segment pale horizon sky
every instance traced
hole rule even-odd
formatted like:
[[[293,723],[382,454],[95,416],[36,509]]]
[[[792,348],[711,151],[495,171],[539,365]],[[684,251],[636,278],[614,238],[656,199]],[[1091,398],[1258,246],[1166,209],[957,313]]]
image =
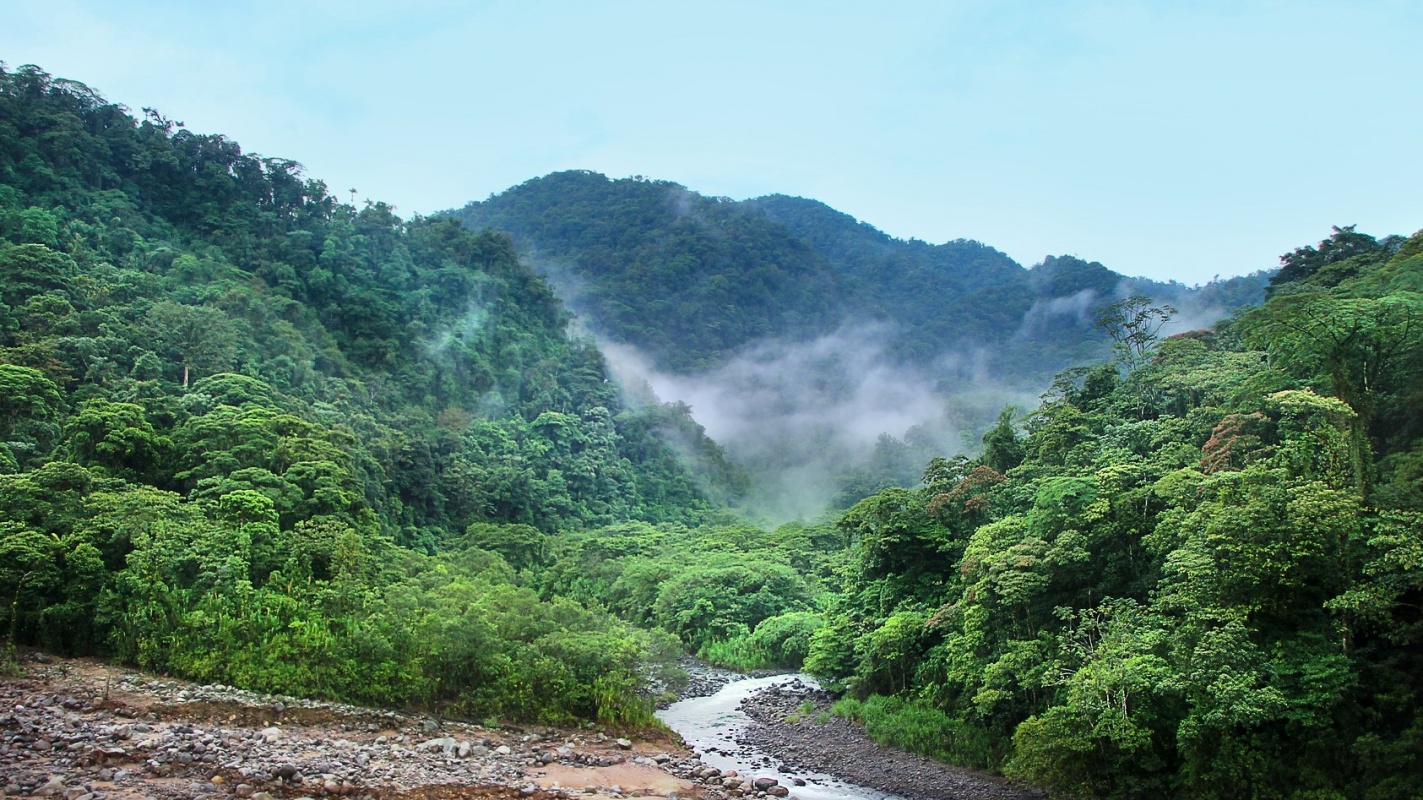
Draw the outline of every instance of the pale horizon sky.
[[[454,208],[552,171],[577,168],[675,181],[703,194],[741,198],[780,193],[815,198],[900,238],[979,240],[1030,266],[1051,254],[1074,254],[1131,275],[1192,283],[1274,267],[1280,254],[1328,236],[1330,226],[1354,224],[1371,235],[1410,234],[1423,226],[1423,57],[1423,4],[1393,0],[1350,2],[882,2],[875,4],[784,2],[367,2],[239,0],[224,3],[53,1],[7,5],[0,15],[0,58],[10,69],[32,62],[55,76],[81,81],[135,112],[148,105],[199,133],[223,133],[249,152],[297,160],[341,198],[384,200],[406,217]]]

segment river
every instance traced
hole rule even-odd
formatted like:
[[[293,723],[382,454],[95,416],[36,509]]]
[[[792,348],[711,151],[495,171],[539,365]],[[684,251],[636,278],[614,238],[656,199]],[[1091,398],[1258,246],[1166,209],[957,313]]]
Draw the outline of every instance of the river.
[[[751,720],[739,707],[742,700],[772,686],[796,680],[816,686],[814,678],[804,674],[783,674],[767,677],[734,680],[710,696],[691,698],[677,702],[658,712],[658,718],[681,736],[689,746],[696,750],[704,763],[722,770],[734,770],[747,781],[762,776],[774,778],[793,792],[791,797],[803,800],[900,800],[896,795],[842,781],[833,775],[808,772],[785,773],[779,760],[764,752],[738,743],[736,736]],[[794,785],[797,778],[805,782],[804,786]]]

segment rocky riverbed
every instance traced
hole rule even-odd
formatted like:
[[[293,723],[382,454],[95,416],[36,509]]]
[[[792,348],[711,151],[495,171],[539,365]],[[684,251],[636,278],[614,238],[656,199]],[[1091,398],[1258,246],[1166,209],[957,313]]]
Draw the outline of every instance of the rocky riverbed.
[[[636,736],[592,728],[490,726],[391,711],[260,694],[220,685],[203,685],[147,675],[87,659],[59,659],[27,652],[21,675],[0,678],[0,796],[51,797],[67,800],[167,800],[232,797],[265,800],[346,796],[368,800],[474,798],[521,800],[584,798],[591,800],[757,800],[794,795],[794,781],[778,782],[753,771],[742,774],[705,764],[674,735],[652,731]],[[807,686],[794,684],[750,697],[745,708],[756,722],[742,734],[745,744],[784,761],[788,768],[826,772],[906,798],[967,798],[971,800],[1016,800],[1040,796],[994,779],[881,747],[841,720],[808,723],[796,709],[808,699],[825,708],[829,698]],[[692,663],[685,696],[705,695],[742,676]]]
[[[63,660],[33,653],[23,655],[23,674],[0,679],[0,795],[93,800],[117,800],[237,797],[259,799],[335,796],[362,798],[605,798],[725,796],[724,792],[697,782],[702,765],[671,736],[659,733],[629,738],[591,728],[491,727],[390,711],[258,694],[220,685],[205,686],[150,676],[85,659]]]
[[[875,743],[860,727],[828,713],[832,700],[826,692],[796,680],[767,689],[742,701],[741,708],[753,721],[736,736],[739,744],[768,754],[781,762],[781,772],[828,773],[850,782],[913,800],[1037,800],[1045,796],[1041,791],[1011,783],[1002,779]]]

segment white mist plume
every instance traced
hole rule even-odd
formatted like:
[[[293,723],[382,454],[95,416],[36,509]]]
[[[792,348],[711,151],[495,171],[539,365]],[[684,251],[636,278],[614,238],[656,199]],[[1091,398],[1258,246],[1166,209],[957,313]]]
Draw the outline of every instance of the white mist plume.
[[[621,384],[630,387],[645,385],[662,401],[683,401],[692,407],[694,417],[734,460],[750,465],[759,482],[753,489],[750,505],[773,521],[814,517],[826,509],[846,475],[868,464],[881,435],[909,438],[943,456],[971,448],[977,443],[962,441],[962,431],[978,429],[1006,403],[1023,401],[1022,397],[971,379],[983,366],[981,354],[967,354],[945,359],[945,373],[931,374],[895,364],[886,354],[889,326],[858,324],[809,341],[758,343],[712,372],[689,376],[659,372],[634,347],[606,342],[600,344]],[[954,377],[945,385],[946,372]]]

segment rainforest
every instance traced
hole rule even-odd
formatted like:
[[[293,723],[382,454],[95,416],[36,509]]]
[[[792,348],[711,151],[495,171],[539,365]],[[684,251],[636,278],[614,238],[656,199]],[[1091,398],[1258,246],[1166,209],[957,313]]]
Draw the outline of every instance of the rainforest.
[[[1027,271],[986,244],[899,242],[814,202],[778,196],[735,204],[662,182],[560,172],[451,212],[402,220],[383,202],[345,203],[293,160],[254,156],[223,135],[195,133],[152,108],[135,114],[81,83],[24,66],[0,69],[0,601],[8,670],[19,647],[89,656],[201,682],[475,718],[651,727],[657,686],[675,685],[684,654],[738,669],[805,669],[842,696],[834,709],[886,742],[1074,797],[1406,798],[1423,794],[1423,233],[1373,236],[1342,224],[1283,255],[1276,270],[1196,287],[1129,280],[1087,260],[1056,256]],[[993,356],[949,383],[1009,383],[1026,404],[936,389],[961,401],[951,436],[891,429],[857,457],[819,428],[796,429],[799,450],[851,453],[815,512],[786,520],[758,505],[782,461],[723,447],[687,403],[664,399],[615,370],[603,346],[633,347],[667,374],[710,375],[767,339],[805,341],[893,318],[883,356],[903,374],[933,383],[945,342],[966,342]]]

